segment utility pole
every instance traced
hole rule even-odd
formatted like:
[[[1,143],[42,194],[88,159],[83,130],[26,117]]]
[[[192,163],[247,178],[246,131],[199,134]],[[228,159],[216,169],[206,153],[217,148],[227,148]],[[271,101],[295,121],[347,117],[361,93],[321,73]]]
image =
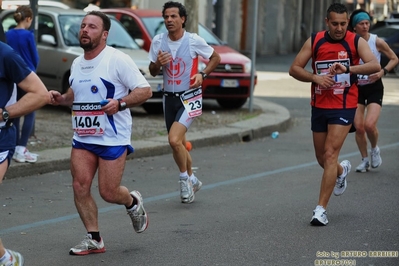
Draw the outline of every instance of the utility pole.
[[[198,16],[198,9],[199,7],[198,0],[191,0],[186,2],[185,6],[187,11],[187,16],[188,16],[185,28],[187,32],[197,33],[198,35],[198,25],[199,21]]]

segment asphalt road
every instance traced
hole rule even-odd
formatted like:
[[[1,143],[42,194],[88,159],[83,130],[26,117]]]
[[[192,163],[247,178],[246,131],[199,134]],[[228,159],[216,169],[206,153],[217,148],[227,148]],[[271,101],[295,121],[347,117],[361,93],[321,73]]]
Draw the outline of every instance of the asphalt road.
[[[85,231],[74,207],[70,173],[65,171],[8,180],[2,184],[0,202],[1,214],[0,235],[6,246],[20,251],[25,255],[26,265],[245,265],[315,265],[319,262],[344,262],[348,265],[399,265],[399,192],[399,151],[399,94],[397,78],[385,78],[385,103],[379,125],[381,154],[384,162],[381,167],[362,174],[352,171],[348,177],[348,188],[341,197],[332,196],[328,209],[329,226],[323,227],[311,227],[309,222],[317,202],[322,171],[315,161],[310,129],[309,84],[297,82],[284,73],[261,72],[259,76],[260,82],[256,90],[256,96],[285,106],[290,110],[293,121],[292,127],[275,139],[268,137],[234,144],[192,149],[195,170],[204,185],[196,195],[195,203],[188,205],[180,203],[177,171],[171,154],[127,161],[123,183],[131,189],[139,189],[145,200],[145,205],[150,217],[150,227],[142,234],[134,233],[130,220],[122,207],[107,204],[99,198],[95,182],[92,192],[98,200],[100,228],[107,249],[107,253],[80,257],[68,255],[69,249],[83,239]],[[340,159],[350,159],[353,170],[361,160],[352,133],[347,139],[342,150]]]

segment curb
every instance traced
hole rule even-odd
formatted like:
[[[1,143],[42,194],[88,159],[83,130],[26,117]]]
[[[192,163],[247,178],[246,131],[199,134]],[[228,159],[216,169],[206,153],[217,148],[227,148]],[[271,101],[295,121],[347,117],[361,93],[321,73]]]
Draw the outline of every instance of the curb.
[[[213,146],[238,142],[245,142],[268,136],[274,131],[286,131],[291,125],[291,119],[289,111],[284,107],[265,100],[254,99],[254,104],[258,106],[262,109],[263,113],[254,118],[234,123],[221,128],[187,133],[187,137],[194,147],[202,147]],[[70,170],[70,155],[71,147],[63,148],[52,149],[36,152],[39,156],[39,161],[33,164],[19,164],[12,162],[6,174],[4,179],[9,179],[43,174],[58,171]],[[135,152],[127,157],[127,160],[167,154],[171,152],[166,136],[162,136],[132,142]]]

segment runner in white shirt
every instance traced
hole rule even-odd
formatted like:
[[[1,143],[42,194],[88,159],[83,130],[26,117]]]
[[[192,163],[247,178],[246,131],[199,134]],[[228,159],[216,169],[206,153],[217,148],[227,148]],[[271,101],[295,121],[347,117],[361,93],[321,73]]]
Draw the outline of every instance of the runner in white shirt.
[[[382,78],[398,64],[398,58],[394,52],[385,41],[376,35],[369,32],[371,24],[371,16],[365,11],[360,8],[352,12],[349,23],[349,29],[355,32],[367,41],[371,50],[380,63],[381,53],[385,55],[389,60],[387,64],[378,72],[368,75],[358,75],[358,104],[354,120],[354,124],[356,129],[355,139],[362,159],[360,163],[356,168],[356,172],[367,172],[370,168],[377,168],[382,164],[382,160],[378,143],[379,135],[377,125],[379,117],[381,113],[384,92],[384,88]],[[368,151],[368,140],[371,147],[370,151],[371,154],[369,162]],[[361,65],[364,62],[360,61]]]
[[[53,105],[59,105],[72,106],[72,124],[74,131],[71,156],[71,169],[75,204],[87,232],[86,236],[83,241],[70,250],[70,255],[82,255],[105,252],[104,242],[100,235],[98,221],[98,210],[90,189],[96,172],[98,172],[99,193],[104,200],[110,203],[124,205],[132,221],[134,230],[138,233],[144,232],[148,225],[148,218],[143,206],[143,200],[141,194],[135,190],[130,192],[126,187],[120,185],[124,169],[127,154],[133,152],[131,141],[132,118],[129,107],[140,105],[153,95],[150,86],[131,58],[120,51],[106,45],[107,38],[111,23],[107,15],[99,11],[91,11],[83,19],[79,33],[80,45],[84,50],[84,54],[75,59],[71,68],[71,75],[69,80],[71,88],[63,95],[56,91],[51,91]]]
[[[195,117],[202,113],[202,92],[201,85],[206,76],[216,68],[220,61],[220,56],[216,53],[212,47],[207,44],[203,38],[193,33],[189,33],[184,30],[187,14],[185,7],[180,3],[171,1],[164,4],[162,13],[168,33],[158,35],[154,37],[150,49],[150,53],[149,57],[151,61],[149,68],[151,75],[155,76],[159,74],[162,66],[164,86],[164,96],[163,100],[165,121],[168,133],[168,137],[169,143],[173,151],[173,157],[180,171],[179,179],[180,185],[180,195],[182,203],[190,203],[194,201],[194,193],[201,189],[202,183],[195,176],[192,171],[192,159],[185,147],[186,139],[185,134],[192,123]],[[209,60],[208,64],[202,72],[198,73],[198,55]]]

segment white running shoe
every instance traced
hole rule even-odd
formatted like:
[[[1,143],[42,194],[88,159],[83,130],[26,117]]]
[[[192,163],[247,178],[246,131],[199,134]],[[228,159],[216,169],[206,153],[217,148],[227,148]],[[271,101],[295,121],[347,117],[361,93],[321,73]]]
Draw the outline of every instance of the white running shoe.
[[[104,246],[104,243],[102,239],[100,240],[102,241],[98,242],[92,238],[91,234],[87,234],[83,240],[79,244],[72,248],[70,250],[69,254],[72,255],[86,255],[94,253],[104,253],[106,250]]]
[[[2,264],[0,264],[0,266],[23,266],[24,264],[24,259],[22,255],[18,252],[11,250],[7,249],[6,251],[10,254],[10,260]]]
[[[371,166],[372,168],[376,168],[380,166],[382,163],[382,159],[380,155],[380,150],[378,146],[373,150],[372,148],[371,153]]]
[[[336,184],[334,188],[334,194],[335,196],[339,196],[343,194],[346,189],[347,185],[347,181],[346,178],[349,173],[351,169],[351,165],[349,161],[347,160],[345,160],[340,163],[340,165],[344,168],[344,172],[346,172],[346,175],[342,177],[337,177]]]
[[[197,181],[194,185],[193,183],[193,191],[194,193],[198,192],[201,188],[202,187],[202,183],[198,178]]]
[[[180,182],[179,180],[180,186],[180,192],[181,202],[184,203],[191,203],[193,202],[195,197],[194,194],[193,186],[191,182],[188,177],[186,178],[180,178]]]
[[[310,220],[311,225],[318,226],[324,226],[328,224],[327,214],[326,210],[321,206],[319,204],[313,212],[313,215],[311,221]]]
[[[35,163],[37,160],[37,154],[30,153],[28,149],[25,148],[24,152],[22,153],[17,152],[17,149],[15,152],[13,156],[14,161],[22,163],[26,162],[31,163]]]
[[[136,233],[140,233],[145,231],[147,229],[149,220],[146,212],[143,205],[143,200],[141,194],[136,190],[135,190],[131,192],[130,193],[131,196],[136,199],[137,203],[133,208],[132,210],[128,210],[127,212],[130,217],[132,221],[133,227]]]
[[[356,172],[363,172],[361,173],[369,171],[370,167],[370,164],[368,160],[366,160],[362,159],[362,161],[356,168]]]

